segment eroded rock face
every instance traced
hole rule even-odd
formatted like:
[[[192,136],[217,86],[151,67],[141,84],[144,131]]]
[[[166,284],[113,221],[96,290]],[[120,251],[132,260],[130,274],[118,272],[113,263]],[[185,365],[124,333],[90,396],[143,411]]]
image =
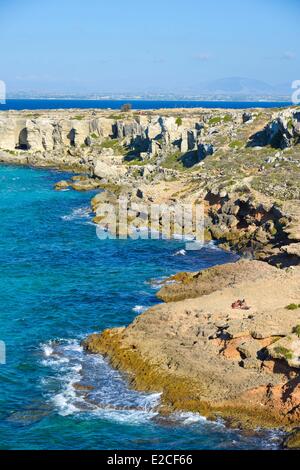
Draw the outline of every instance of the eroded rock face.
[[[300,208],[296,202],[292,204],[285,204],[280,208],[272,201],[250,193],[237,197],[233,193],[230,197],[224,190],[220,192],[209,191],[205,197],[209,204],[206,226],[213,238],[219,240],[223,248],[232,248],[253,258],[284,266],[300,264],[298,241]]]
[[[299,113],[290,110],[282,112],[269,123],[267,125],[264,129],[258,132],[252,136],[248,145],[253,147],[258,146],[264,147],[265,146],[270,145],[275,148],[284,149],[290,147],[291,145],[299,143],[298,121],[298,117]]]
[[[89,118],[85,118],[79,115],[73,119],[66,113],[66,117],[41,115],[37,117],[24,117],[23,119],[17,115],[13,117],[4,113],[0,117],[0,148],[10,150],[19,149],[23,150],[38,151],[49,151],[64,146],[73,146],[77,147],[85,144],[88,137],[92,134],[103,137],[113,137],[113,120],[102,118],[97,119]]]
[[[63,114],[59,112],[49,112],[33,114],[22,112],[18,114],[11,113],[3,113],[0,117],[0,147],[4,150],[20,150],[32,153],[43,152],[51,152],[65,148],[73,147],[78,149],[88,147],[103,149],[110,149],[112,155],[117,140],[124,156],[129,150],[138,157],[142,154],[149,158],[156,157],[163,157],[168,154],[179,152],[183,154],[187,152],[196,151],[204,125],[199,122],[199,118],[179,118],[179,120],[172,116],[163,116],[155,115],[131,117],[114,116],[110,117],[96,116],[89,112],[78,114],[80,110],[67,111]],[[205,144],[203,148],[207,155],[211,154],[210,149],[210,144]]]
[[[201,161],[208,156],[213,155],[214,151],[214,149],[212,145],[210,144],[199,144],[198,149],[198,160]]]

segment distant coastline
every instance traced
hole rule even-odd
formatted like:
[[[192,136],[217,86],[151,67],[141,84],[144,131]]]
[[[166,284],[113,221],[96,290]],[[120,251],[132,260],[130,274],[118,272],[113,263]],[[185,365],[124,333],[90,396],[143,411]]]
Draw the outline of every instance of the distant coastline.
[[[0,105],[0,111],[15,110],[61,109],[120,109],[123,104],[130,103],[133,109],[140,110],[144,109],[181,108],[193,108],[234,109],[257,108],[278,108],[290,106],[291,103],[284,101],[227,101],[184,100],[178,99],[161,100],[149,99],[145,100],[141,99],[112,99],[108,100],[100,99],[73,99],[61,98],[59,99],[51,98],[45,99],[7,99],[6,104]]]

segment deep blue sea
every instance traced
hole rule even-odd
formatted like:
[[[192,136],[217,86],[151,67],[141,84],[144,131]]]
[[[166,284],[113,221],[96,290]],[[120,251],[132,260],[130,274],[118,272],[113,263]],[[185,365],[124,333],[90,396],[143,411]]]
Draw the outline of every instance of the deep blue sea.
[[[19,110],[58,109],[80,108],[85,109],[95,108],[100,109],[120,109],[123,104],[130,103],[133,109],[149,109],[172,108],[230,108],[235,109],[254,108],[258,107],[265,108],[285,107],[291,104],[286,102],[245,102],[239,101],[235,102],[217,101],[178,101],[174,100],[170,101],[146,100],[83,100],[39,99],[8,99],[5,104],[0,105],[0,110]]]
[[[0,210],[1,214],[0,243],[0,339],[6,343],[7,356],[5,365],[0,365],[0,449],[238,449],[271,448],[278,446],[278,435],[274,432],[249,434],[227,429],[222,422],[212,423],[196,414],[181,413],[165,418],[158,416],[154,408],[159,402],[159,394],[147,394],[129,390],[125,377],[114,371],[102,357],[84,354],[80,345],[80,340],[90,333],[110,327],[126,325],[146,307],[155,304],[156,283],[179,270],[195,270],[234,260],[234,255],[223,252],[212,245],[199,252],[187,252],[185,256],[177,253],[184,247],[180,241],[99,240],[88,208],[93,192],[82,193],[73,191],[57,192],[53,190],[54,183],[68,175],[53,171],[16,167],[0,166]],[[72,386],[78,381],[95,387],[87,396]]]

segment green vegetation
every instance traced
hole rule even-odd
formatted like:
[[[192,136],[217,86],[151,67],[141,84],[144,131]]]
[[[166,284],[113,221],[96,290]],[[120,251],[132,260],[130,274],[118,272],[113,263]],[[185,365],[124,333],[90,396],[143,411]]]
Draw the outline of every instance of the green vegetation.
[[[94,139],[98,139],[99,137],[97,134],[93,133],[92,132],[91,137]]]
[[[241,149],[244,145],[245,144],[241,141],[239,140],[235,140],[231,142],[230,141],[229,147],[232,149]]]
[[[80,121],[84,119],[84,116],[82,115],[76,115],[76,117],[75,115],[73,119],[76,120]]]
[[[122,185],[120,185],[112,183],[104,183],[100,185],[101,188],[114,194],[118,197],[119,197],[123,190],[123,189]]]
[[[226,123],[231,122],[233,118],[232,117],[230,114],[226,114],[223,119],[223,122]]]
[[[223,122],[223,123],[227,123],[232,122],[233,119],[232,116],[233,115],[227,114],[222,118],[221,116],[216,116],[209,119],[208,124],[211,125],[219,124]]]
[[[221,117],[217,116],[216,117],[210,118],[210,120],[208,122],[209,125],[213,125],[221,123],[222,120]]]
[[[119,114],[113,114],[109,116],[109,118],[116,121],[121,120],[125,117]]]
[[[14,156],[18,155],[18,152],[14,151],[15,150],[10,150],[6,149],[5,152],[9,153],[9,154]]]
[[[168,154],[164,159],[162,163],[162,166],[165,168],[169,169],[182,170],[184,169],[183,164],[181,160],[182,155],[181,152],[178,151],[178,152]]]
[[[251,185],[254,189],[259,191],[266,195],[283,201],[296,199],[300,199],[300,188],[299,184],[300,172],[300,166],[291,163],[287,161],[282,161],[279,166],[275,167],[273,165],[267,166],[263,170],[263,171],[252,180]],[[295,155],[295,160],[299,160],[299,156]]]
[[[36,119],[40,117],[40,114],[36,113],[32,113],[24,115],[27,116],[25,117]]]
[[[293,129],[293,120],[291,119],[290,118],[287,124],[288,129],[291,130]]]
[[[287,305],[285,308],[288,310],[295,310],[300,308],[300,304],[290,303],[292,304]]]
[[[145,161],[140,158],[141,157],[135,156],[131,158],[127,154],[124,158],[124,163],[125,161],[126,165],[133,166],[142,166],[149,162],[149,160]]]
[[[292,331],[292,332],[298,336],[300,339],[300,325],[298,325],[294,327]]]
[[[181,117],[177,117],[175,123],[176,121],[176,123],[178,127],[182,125],[182,118]]]
[[[278,347],[274,347],[274,349],[275,353],[282,356],[286,359],[292,359],[293,355],[291,351],[286,348],[282,346],[276,346]]]
[[[124,154],[125,150],[123,146],[118,139],[111,139],[107,138],[100,144],[100,148],[104,149],[110,149],[114,150],[117,154],[121,155]]]
[[[135,178],[139,178],[141,175],[141,170],[139,169],[134,169],[132,172],[132,176]]]

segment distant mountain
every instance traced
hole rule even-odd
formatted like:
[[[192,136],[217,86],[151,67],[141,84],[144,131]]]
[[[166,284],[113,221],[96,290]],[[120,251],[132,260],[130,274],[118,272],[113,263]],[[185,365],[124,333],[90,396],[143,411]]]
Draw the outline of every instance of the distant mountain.
[[[19,99],[23,98],[44,99],[86,99],[127,100],[142,99],[149,100],[177,100],[181,99],[186,100],[192,99],[218,101],[216,100],[231,101],[290,101],[292,91],[290,82],[276,85],[271,85],[263,81],[240,77],[225,78],[202,82],[187,88],[179,86],[174,90],[167,90],[157,87],[152,87],[146,91],[128,92],[124,91],[119,93],[113,92],[105,92],[101,91],[92,93],[82,94],[77,93],[25,92],[21,91],[17,92],[10,92],[8,98],[12,98]]]
[[[275,86],[259,80],[240,77],[230,77],[209,81],[203,82],[193,88],[193,92],[198,94],[205,95],[230,96],[267,97],[289,95],[291,89],[290,84],[284,84]]]

